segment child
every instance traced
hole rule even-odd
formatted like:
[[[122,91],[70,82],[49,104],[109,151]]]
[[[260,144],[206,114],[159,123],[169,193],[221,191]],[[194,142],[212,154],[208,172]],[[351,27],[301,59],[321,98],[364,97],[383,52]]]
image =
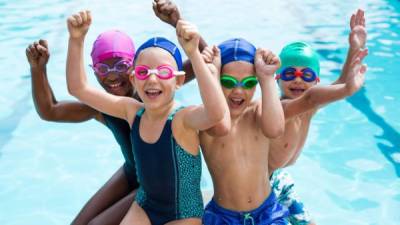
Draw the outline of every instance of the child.
[[[182,224],[200,224],[202,213],[202,199],[200,189],[201,163],[199,152],[199,141],[198,132],[212,127],[222,119],[227,111],[227,106],[220,87],[202,58],[198,49],[199,41],[199,35],[195,27],[184,21],[177,22],[177,34],[179,41],[192,63],[193,68],[196,73],[204,105],[194,106],[179,110],[175,110],[174,93],[183,83],[182,62],[178,48],[171,42],[163,38],[153,38],[144,43],[136,52],[134,71],[130,79],[143,102],[143,104],[131,98],[114,96],[91,87],[87,84],[82,56],[84,39],[91,22],[91,14],[87,11],[83,11],[68,18],[68,27],[70,34],[67,63],[67,80],[70,93],[85,103],[98,110],[127,121],[131,128],[131,136],[138,178],[140,186],[135,200],[121,224],[163,224],[167,223]]]
[[[327,104],[344,98],[350,96],[360,89],[364,82],[364,77],[367,67],[361,62],[368,53],[368,49],[362,49],[365,45],[366,37],[364,13],[361,9],[352,16],[350,24],[352,30],[349,37],[350,45],[348,56],[341,75],[338,80],[331,85],[324,86],[316,85],[319,80],[319,60],[316,52],[308,44],[301,42],[294,42],[284,47],[280,55],[282,66],[279,70],[279,74],[277,78],[282,94],[281,100],[285,115],[285,132],[283,136],[271,142],[270,164],[270,171],[293,164],[297,159],[304,145],[310,124],[312,118],[319,109]]]
[[[40,40],[29,45],[26,50],[26,54],[31,67],[32,81],[32,93],[36,110],[41,118],[47,121],[60,122],[72,122],[74,123],[83,122],[93,118],[107,126],[112,131],[115,138],[120,147],[124,157],[125,162],[103,186],[94,195],[86,204],[72,223],[73,225],[88,224],[119,224],[133,202],[138,184],[134,165],[135,165],[132,152],[132,147],[129,135],[130,129],[128,123],[124,120],[104,114],[80,102],[74,101],[58,101],[54,96],[47,78],[47,74],[46,65],[49,59],[50,53],[46,40]],[[106,65],[110,68],[115,68],[114,62],[120,61],[123,57],[119,57],[122,53],[129,63],[133,63],[133,57],[135,52],[133,43],[127,35],[120,31],[108,31],[99,35],[94,44],[92,50],[92,66],[97,67],[95,61]],[[106,74],[99,75],[95,70],[94,73],[101,86],[109,93],[119,96],[132,97],[134,91],[129,79],[127,72],[119,71],[110,71]],[[169,6],[158,9],[156,16],[163,18],[165,22],[176,25],[177,21],[180,17],[179,11],[171,11]],[[188,59],[184,64],[184,70],[188,76],[194,77],[192,69]],[[200,52],[204,47],[204,42],[199,43]],[[102,60],[97,59],[95,55],[102,56]],[[133,96],[139,100],[138,95]],[[109,85],[115,85],[114,89]]]
[[[57,101],[52,91],[47,78],[46,65],[50,54],[46,40],[35,42],[26,49],[27,58],[31,66],[32,82],[32,92],[36,109],[40,116],[47,121],[68,122],[82,122],[93,118],[107,126],[113,133],[120,147],[125,160],[124,164],[86,204],[72,223],[73,225],[86,224],[102,224],[119,223],[132,203],[134,198],[135,190],[139,185],[137,181],[131,145],[129,135],[129,125],[123,120],[102,113],[80,102],[72,101]],[[98,81],[101,85],[108,93],[119,96],[125,96],[129,97],[133,96],[133,89],[128,77],[128,65],[132,65],[135,52],[133,41],[126,34],[120,31],[111,30],[100,34],[94,43],[91,54],[93,63],[94,72]],[[109,68],[119,69],[115,71],[108,71]]]
[[[268,177],[268,166],[269,144],[272,139],[278,137],[283,133],[284,125],[284,117],[277,90],[274,75],[280,64],[279,58],[269,51],[264,49],[256,49],[252,44],[243,39],[230,39],[219,45],[221,53],[222,69],[220,80],[229,109],[232,127],[226,136],[214,137],[205,132],[201,132],[201,144],[205,159],[213,180],[214,188],[214,197],[206,207],[203,222],[206,225],[233,224],[286,224],[287,210],[278,203],[275,195],[271,188]],[[262,95],[261,100],[252,101],[256,85],[260,83]],[[204,54],[210,58],[217,50],[212,51],[208,49]],[[214,131],[220,128],[215,126]]]
[[[361,87],[364,81],[364,74],[366,71],[366,66],[362,65],[362,61],[368,52],[361,49],[365,47],[366,37],[364,12],[358,9],[357,13],[352,15],[350,22],[351,32],[349,36],[350,47],[346,61],[340,78],[331,85],[325,86],[317,86],[319,73],[319,61],[316,53],[308,44],[300,42],[295,42],[284,47],[280,55],[282,62],[280,73],[277,77],[282,93],[281,100],[285,115],[285,132],[283,136],[271,141],[269,163],[271,176],[276,187],[281,186],[276,191],[288,193],[288,196],[293,196],[293,186],[280,182],[280,186],[276,181],[280,176],[280,170],[274,171],[279,168],[288,166],[294,164],[300,154],[306,140],[311,120],[319,108],[331,102],[339,100],[351,95]],[[294,198],[285,200],[283,204],[289,208],[289,221],[293,224],[310,224],[312,223],[307,213],[303,213],[304,211],[303,205]]]

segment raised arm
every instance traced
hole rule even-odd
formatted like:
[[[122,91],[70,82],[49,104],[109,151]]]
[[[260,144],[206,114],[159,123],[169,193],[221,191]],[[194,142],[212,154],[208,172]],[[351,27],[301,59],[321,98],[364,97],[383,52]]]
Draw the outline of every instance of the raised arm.
[[[195,72],[199,87],[203,105],[191,107],[189,112],[185,115],[184,124],[188,127],[198,130],[206,130],[215,125],[224,118],[225,114],[228,110],[228,106],[223,94],[221,86],[219,84],[218,79],[214,76],[204,60],[198,48],[199,40],[199,34],[195,26],[185,21],[180,20],[177,25],[176,32],[180,43],[192,63],[194,72]]]
[[[221,68],[221,57],[219,48],[215,46],[211,47],[213,48],[207,47],[203,50],[202,55],[204,60],[207,64],[214,77],[218,80],[219,80]],[[230,113],[228,109],[225,114],[223,119],[220,121],[214,126],[207,130],[206,129],[207,134],[211,135],[212,136],[224,136],[228,134],[231,126]]]
[[[177,6],[175,3],[169,0],[154,0],[153,3],[153,10],[156,16],[162,21],[166,23],[171,25],[172,27],[177,28],[176,27],[178,20],[182,19],[181,15]],[[186,60],[184,63],[183,67],[186,74],[185,79],[185,83],[189,82],[194,79],[195,79],[195,76],[190,60]],[[199,49],[201,53],[207,45],[207,44],[202,37],[200,37],[198,47]]]
[[[84,103],[96,109],[97,110],[119,118],[127,120],[127,122],[131,124],[135,114],[140,105],[137,101],[132,98],[116,96],[97,89],[88,85],[84,66],[83,53],[84,42],[85,36],[90,26],[92,18],[89,11],[82,11],[77,14],[70,16],[67,21],[68,28],[70,35],[69,39],[66,74],[69,93],[74,96]]]
[[[75,101],[57,101],[53,93],[47,78],[46,65],[50,55],[47,42],[46,40],[40,40],[28,46],[26,50],[26,55],[30,65],[32,82],[32,95],[36,111],[43,120],[57,122],[80,122],[95,118],[102,121],[102,117],[100,113],[92,108],[82,103]]]
[[[344,98],[350,96],[360,89],[364,82],[364,76],[367,68],[365,64],[362,64],[361,58],[355,58],[351,63],[346,75],[345,74],[346,79],[345,83],[341,84],[337,84],[324,86],[314,86],[307,90],[301,97],[291,100],[286,100],[282,102],[285,116],[285,119],[288,119],[292,117],[311,110],[316,110],[320,107],[324,105]]]
[[[363,10],[359,9],[355,14],[352,14],[350,21],[350,28],[351,30],[349,36],[349,48],[347,54],[346,60],[343,66],[342,71],[340,76],[333,84],[345,83],[346,79],[347,79],[346,75],[348,75],[351,68],[350,64],[354,61],[354,59],[358,57],[362,57],[368,54],[368,49],[364,48],[367,40],[367,33],[365,25],[365,19]]]
[[[260,84],[262,96],[261,102],[257,106],[257,121],[259,121],[260,126],[263,133],[266,137],[270,138],[274,138],[278,137],[282,135],[284,131],[284,116],[277,89],[276,84],[274,77],[275,72],[280,66],[280,61],[278,57],[270,51],[265,49],[257,49],[254,62],[256,70],[256,74]]]

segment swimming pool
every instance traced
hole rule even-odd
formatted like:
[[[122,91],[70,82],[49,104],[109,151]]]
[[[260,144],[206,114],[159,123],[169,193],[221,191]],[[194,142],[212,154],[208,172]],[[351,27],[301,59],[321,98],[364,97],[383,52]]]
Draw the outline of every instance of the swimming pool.
[[[321,55],[322,65],[322,83],[326,84],[335,80],[339,73],[347,48],[348,20],[352,12],[361,7],[365,9],[369,34],[368,46],[371,52],[366,61],[369,67],[364,89],[351,98],[331,105],[320,111],[314,119],[307,144],[296,165],[289,169],[296,181],[297,190],[318,224],[400,224],[400,111],[399,67],[400,61],[400,2],[396,0],[328,1],[307,0],[303,1],[255,0],[251,1],[223,0],[184,1],[178,0],[183,16],[198,25],[201,33],[209,43],[218,43],[228,38],[239,36],[278,52],[285,43],[295,40],[303,40],[311,43]],[[72,13],[84,8],[91,8],[94,19],[86,44],[85,51],[88,63],[91,44],[98,33],[114,27],[126,31],[139,44],[154,35],[161,35],[176,40],[173,29],[159,21],[152,13],[150,1],[91,1],[44,0],[38,1],[0,0],[0,50],[0,68],[3,73],[0,94],[0,224],[68,224],[88,199],[114,172],[123,162],[117,145],[109,131],[95,121],[77,125],[45,122],[40,119],[35,111],[31,96],[29,68],[25,58],[25,46],[40,38],[48,39],[51,55],[48,70],[49,80],[58,99],[74,99],[67,93],[65,81],[65,64],[68,36],[65,20]],[[200,101],[198,94],[191,91],[197,84],[191,83],[178,92],[177,97],[184,105]],[[201,185],[204,190],[211,188],[210,178],[205,174]],[[92,84],[96,83],[93,76],[88,76]]]

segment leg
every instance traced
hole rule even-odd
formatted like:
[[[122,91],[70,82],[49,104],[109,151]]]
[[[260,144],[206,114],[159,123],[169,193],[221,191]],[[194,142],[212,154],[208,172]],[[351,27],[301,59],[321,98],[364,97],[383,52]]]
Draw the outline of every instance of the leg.
[[[137,190],[133,191],[122,199],[110,207],[108,208],[99,215],[89,222],[88,225],[110,225],[119,224],[122,220],[128,211],[134,200],[136,192],[136,191]]]
[[[86,204],[83,208],[79,213],[72,223],[72,225],[84,225],[88,224],[91,220],[108,208],[126,196],[131,192],[128,182],[122,166],[106,183]]]
[[[167,225],[201,225],[201,219],[199,218],[189,218],[187,219],[183,219],[172,221],[168,223],[165,224]]]
[[[313,225],[316,223],[313,223],[310,216],[303,203],[298,196],[294,188],[295,184],[293,179],[287,171],[280,169],[274,172],[270,180],[271,186],[278,199],[278,202],[289,210],[289,215],[288,219],[291,224],[304,224]]]
[[[131,206],[128,212],[125,216],[120,224],[121,225],[151,225],[150,221],[145,211],[135,202],[131,205]]]

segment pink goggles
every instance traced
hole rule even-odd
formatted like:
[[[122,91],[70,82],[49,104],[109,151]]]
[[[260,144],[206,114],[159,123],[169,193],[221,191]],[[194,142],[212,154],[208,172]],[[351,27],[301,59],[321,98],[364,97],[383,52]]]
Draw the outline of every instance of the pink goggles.
[[[137,79],[141,80],[145,80],[149,78],[151,74],[157,75],[156,76],[160,79],[161,79],[165,80],[173,78],[175,76],[180,76],[185,75],[185,71],[175,71],[174,68],[169,65],[163,65],[159,66],[155,69],[150,69],[148,66],[144,65],[138,65],[134,67],[136,68],[133,72]]]
[[[94,65],[90,65],[96,73],[100,75],[101,76],[105,76],[112,72],[121,73],[127,73],[128,69],[132,66],[132,61],[127,60],[125,59],[121,59],[121,60],[117,62],[111,67],[109,65],[102,63],[97,63]]]

